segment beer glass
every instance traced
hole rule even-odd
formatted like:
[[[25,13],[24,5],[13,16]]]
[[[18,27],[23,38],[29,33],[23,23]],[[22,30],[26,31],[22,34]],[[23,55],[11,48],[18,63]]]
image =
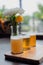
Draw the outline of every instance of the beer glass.
[[[10,40],[11,46],[11,53],[16,54],[22,53],[23,51],[23,40],[21,36],[11,36]]]
[[[35,33],[31,33],[30,36],[30,47],[35,47],[36,45],[36,34]]]
[[[30,36],[28,35],[23,35],[23,49],[25,50],[30,49],[29,42],[30,40]]]

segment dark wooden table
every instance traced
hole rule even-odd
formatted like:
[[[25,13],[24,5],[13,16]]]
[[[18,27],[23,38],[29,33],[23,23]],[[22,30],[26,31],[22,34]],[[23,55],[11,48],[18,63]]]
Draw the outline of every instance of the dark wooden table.
[[[31,64],[26,64],[15,62],[13,62],[5,60],[5,58],[4,54],[8,51],[10,50],[10,42],[9,44],[10,40],[11,39],[5,38],[0,38],[0,65],[29,65]],[[43,40],[38,40],[39,45],[40,44],[43,44]],[[39,65],[43,65],[43,63],[41,64]]]

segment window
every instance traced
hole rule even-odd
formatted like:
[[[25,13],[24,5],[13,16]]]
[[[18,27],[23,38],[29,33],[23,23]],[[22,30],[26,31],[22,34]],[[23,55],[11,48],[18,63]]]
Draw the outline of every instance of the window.
[[[22,7],[25,11],[24,15],[26,15],[26,16],[29,15],[29,16],[33,17],[33,14],[34,12],[40,11],[38,10],[38,4],[40,4],[43,5],[43,0],[22,0]],[[30,22],[30,25],[33,26],[33,28],[35,28],[37,32],[37,26],[38,26],[38,22],[40,22],[38,20],[34,19],[34,23],[33,23],[33,18],[32,19],[31,18],[29,22]],[[38,33],[40,29],[39,28],[40,26],[38,27]],[[43,28],[43,27],[40,27]],[[34,26],[36,26],[34,27]],[[27,22],[27,21],[26,21]],[[42,25],[43,26],[43,25]],[[42,30],[41,30],[42,31]]]
[[[43,4],[43,0],[22,0],[22,8],[26,10],[26,14],[32,15],[33,13],[34,12],[38,10],[37,5],[39,4]]]

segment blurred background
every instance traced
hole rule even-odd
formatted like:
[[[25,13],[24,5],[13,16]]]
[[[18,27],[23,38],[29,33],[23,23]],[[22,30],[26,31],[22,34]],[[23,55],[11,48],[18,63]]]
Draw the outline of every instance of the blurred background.
[[[26,11],[22,14],[24,18],[24,19],[21,25],[22,25],[21,31],[24,32],[28,32],[32,31],[40,33],[43,33],[43,0],[0,0],[0,16],[2,19],[3,17],[4,19],[3,12],[9,9],[15,8],[19,7],[17,8],[22,8]],[[1,33],[4,34],[2,33],[6,34],[6,33],[7,32],[7,34],[11,34],[10,33],[10,30],[9,31],[10,28],[9,26],[9,29],[6,28],[8,27],[9,22],[6,26],[6,24],[4,24],[5,28],[5,30],[7,29],[7,30],[8,31],[5,31],[3,30],[3,26],[2,28],[3,25],[2,26],[0,21],[0,35]],[[5,23],[5,22],[4,21],[4,23]]]

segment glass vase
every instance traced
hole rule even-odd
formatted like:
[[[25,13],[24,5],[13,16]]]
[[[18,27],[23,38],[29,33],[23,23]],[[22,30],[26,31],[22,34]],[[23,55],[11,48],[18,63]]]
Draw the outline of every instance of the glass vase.
[[[11,27],[11,35],[13,35],[13,36],[17,35],[17,24],[14,20]]]
[[[13,35],[17,35],[17,23],[15,21],[13,24]]]

